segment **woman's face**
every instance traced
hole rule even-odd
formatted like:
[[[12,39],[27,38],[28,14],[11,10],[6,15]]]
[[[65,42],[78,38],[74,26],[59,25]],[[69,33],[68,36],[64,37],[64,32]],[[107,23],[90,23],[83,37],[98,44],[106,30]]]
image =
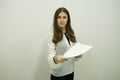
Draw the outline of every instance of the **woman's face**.
[[[66,25],[68,20],[68,15],[64,12],[60,12],[58,15],[57,19],[57,23],[60,28],[65,28]]]

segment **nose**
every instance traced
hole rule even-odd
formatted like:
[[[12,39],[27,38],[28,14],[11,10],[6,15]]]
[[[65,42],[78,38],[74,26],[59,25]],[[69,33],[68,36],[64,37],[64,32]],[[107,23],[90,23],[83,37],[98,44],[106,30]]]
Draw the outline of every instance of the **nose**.
[[[65,20],[62,18],[60,18],[60,21],[63,22]]]

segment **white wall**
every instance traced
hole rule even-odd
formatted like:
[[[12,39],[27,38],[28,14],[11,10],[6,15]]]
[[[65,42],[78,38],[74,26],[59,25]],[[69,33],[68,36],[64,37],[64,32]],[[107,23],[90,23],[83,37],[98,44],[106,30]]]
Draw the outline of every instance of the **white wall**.
[[[120,31],[119,33],[120,27],[120,1],[118,0],[0,0],[0,80],[49,80],[49,67],[47,61],[47,41],[49,32],[52,30],[53,17],[55,10],[59,7],[63,6],[67,8],[71,14],[72,26],[75,31],[78,41],[84,43],[94,46],[90,51],[85,54],[84,55],[82,59],[75,63],[75,80],[120,80],[120,58],[119,60],[120,53],[119,55],[120,49],[120,35],[119,37]]]

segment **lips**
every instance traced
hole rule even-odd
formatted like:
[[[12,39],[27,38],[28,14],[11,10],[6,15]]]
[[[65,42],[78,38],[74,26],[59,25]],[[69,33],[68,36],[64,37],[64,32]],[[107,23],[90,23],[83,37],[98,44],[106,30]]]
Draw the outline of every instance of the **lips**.
[[[60,25],[64,25],[64,23],[60,23]]]

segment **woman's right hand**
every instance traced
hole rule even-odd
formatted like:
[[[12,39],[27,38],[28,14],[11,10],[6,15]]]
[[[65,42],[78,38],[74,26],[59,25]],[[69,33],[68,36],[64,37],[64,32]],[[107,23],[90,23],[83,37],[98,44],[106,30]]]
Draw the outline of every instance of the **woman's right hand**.
[[[62,57],[64,56],[60,55],[56,55],[55,57],[54,55],[54,59],[55,63],[63,63],[68,60]]]

